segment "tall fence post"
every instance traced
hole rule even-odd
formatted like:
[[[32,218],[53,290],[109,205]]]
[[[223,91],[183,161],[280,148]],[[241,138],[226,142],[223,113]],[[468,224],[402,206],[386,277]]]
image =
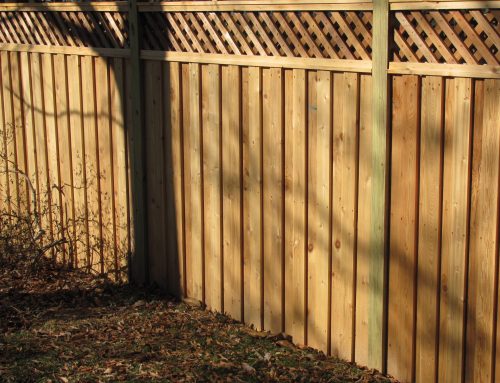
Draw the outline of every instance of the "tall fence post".
[[[147,247],[146,241],[147,233],[145,178],[144,145],[143,102],[142,74],[140,54],[140,29],[138,17],[138,13],[137,0],[128,0],[129,10],[130,67],[131,71],[130,75],[131,87],[132,124],[129,128],[129,145],[131,168],[132,201],[133,227],[132,233],[134,245],[130,262],[130,272],[132,281],[136,283],[148,283],[149,279],[149,273]]]
[[[387,229],[388,219],[387,208],[389,203],[388,192],[388,87],[388,49],[389,7],[388,0],[373,0],[373,59],[372,63],[373,89],[373,130],[371,154],[372,158],[372,176],[371,231],[369,244],[370,252],[370,287],[368,326],[369,331],[368,348],[368,357],[370,366],[381,370],[385,369],[385,311],[386,277]]]

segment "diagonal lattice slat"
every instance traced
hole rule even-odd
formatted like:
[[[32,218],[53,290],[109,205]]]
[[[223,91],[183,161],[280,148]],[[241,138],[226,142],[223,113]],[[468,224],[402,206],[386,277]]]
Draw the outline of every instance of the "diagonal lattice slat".
[[[120,12],[53,12],[47,11],[41,12],[25,11],[7,12],[0,12],[0,22],[2,26],[0,30],[0,43],[8,43],[42,45],[111,48],[128,48],[128,25],[126,13]]]
[[[446,11],[399,11],[394,14],[395,19],[393,61],[483,65],[500,65],[500,20],[498,12],[485,10],[462,10]]]
[[[168,12],[151,14],[141,13],[141,20],[144,27],[143,45],[145,49],[184,52],[266,56],[371,60],[371,47],[372,13],[359,11],[311,12]]]

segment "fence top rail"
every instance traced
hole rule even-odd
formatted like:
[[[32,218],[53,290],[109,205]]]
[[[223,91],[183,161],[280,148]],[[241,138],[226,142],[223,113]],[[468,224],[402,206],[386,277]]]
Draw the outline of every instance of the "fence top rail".
[[[62,54],[67,55],[89,56],[102,57],[130,58],[130,49],[106,48],[86,47],[64,46],[48,46],[40,45],[22,44],[0,43],[0,51],[22,52],[37,53]]]
[[[500,8],[500,1],[496,0],[472,1],[439,0],[429,1],[399,0],[389,0],[391,10],[451,10],[474,9],[495,9]]]
[[[267,0],[243,0],[239,1],[221,1],[217,2],[209,1],[178,1],[151,3],[142,3],[138,5],[141,12],[153,12],[160,11],[164,12],[195,11],[211,11],[215,12],[220,11],[278,11],[321,10],[325,11],[332,10],[372,10],[373,6],[372,1],[366,0],[344,0],[335,2],[330,0],[299,0],[295,1],[285,0],[277,0],[273,1]]]
[[[363,73],[371,73],[372,63],[366,60],[337,60],[329,59],[273,57],[245,56],[158,51],[141,50],[141,59],[152,60],[186,62],[193,62],[203,64],[237,65],[242,66],[273,67],[305,69],[327,70]],[[500,66],[489,65],[439,64],[400,62],[390,62],[388,70],[388,74],[408,74],[451,77],[485,78],[500,79]],[[91,56],[130,58],[130,49],[99,48],[50,46],[41,46],[22,44],[12,44],[0,43],[0,51],[6,51],[40,53]]]
[[[325,0],[219,0],[207,0],[203,1],[167,1],[148,3],[138,3],[139,12],[152,12],[161,11],[165,12],[196,11],[264,11],[323,10],[373,10],[373,2],[369,0],[343,0],[337,1]],[[128,1],[107,1],[99,2],[91,1],[89,2],[65,2],[43,3],[0,3],[0,11],[51,11],[55,12],[76,11],[94,11],[99,12],[128,11]],[[500,0],[467,1],[447,0],[435,0],[431,1],[425,0],[389,0],[391,10],[435,10],[440,9],[444,10],[451,9],[500,9]]]
[[[111,11],[128,11],[128,6],[127,1],[112,1],[94,2],[65,2],[43,3],[4,3],[0,4],[0,11],[55,11],[53,12],[88,11],[106,12]]]
[[[271,11],[320,10],[372,10],[372,0],[343,0],[339,1],[325,0],[233,0],[212,1],[208,0],[206,1],[168,1],[148,3],[138,3],[138,8],[140,12],[155,12],[160,11],[164,12],[197,11]],[[0,4],[0,11],[51,11],[55,12],[74,11],[95,11],[99,12],[116,11],[128,11],[128,5],[126,1],[116,1],[114,2],[82,2],[52,3],[4,3]]]
[[[431,3],[444,5],[445,4],[455,4],[460,7],[460,4],[473,2],[478,3],[488,3],[495,2],[495,0],[388,0],[389,3],[405,3],[419,5],[417,4]]]
[[[340,11],[364,11],[373,9],[373,3],[370,1],[343,2],[329,3],[324,2],[312,1],[291,2],[291,1],[276,3],[268,1],[226,1],[218,3],[213,3],[208,1],[176,2],[148,3],[139,5],[139,12],[222,12],[241,11]]]
[[[413,63],[405,62],[389,62],[388,74],[400,74],[404,75],[407,74],[427,76],[453,77],[474,78],[483,78],[500,79],[500,66],[488,65],[474,65],[452,64]]]
[[[240,66],[299,69],[324,70],[342,72],[371,73],[372,62],[368,60],[354,60],[332,59],[310,58],[284,57],[260,56],[245,56],[218,54],[208,54],[177,52],[157,51],[141,50],[141,59],[150,60],[207,64],[234,65]]]

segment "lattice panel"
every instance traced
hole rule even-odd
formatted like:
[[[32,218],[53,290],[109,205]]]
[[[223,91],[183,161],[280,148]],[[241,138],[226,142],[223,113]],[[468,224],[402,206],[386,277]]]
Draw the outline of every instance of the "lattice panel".
[[[498,65],[500,61],[499,49],[500,45],[499,10],[486,11],[478,10],[459,10],[455,11],[413,11],[395,12],[394,44],[395,46],[393,60],[400,61],[457,64],[479,64]]]
[[[15,12],[0,12],[0,40],[4,43],[64,46],[113,48],[128,48],[128,29],[126,13],[116,12],[41,12],[17,11]]]
[[[144,40],[143,45],[145,49],[203,53],[247,55],[364,60],[371,60],[372,22],[372,12],[350,11],[348,12],[187,12],[141,13],[144,30]]]

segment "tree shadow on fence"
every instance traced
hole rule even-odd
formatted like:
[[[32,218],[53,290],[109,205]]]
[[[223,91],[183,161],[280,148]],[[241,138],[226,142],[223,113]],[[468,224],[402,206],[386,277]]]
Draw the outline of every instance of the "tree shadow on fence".
[[[115,58],[101,58],[100,42],[117,38],[108,27],[103,25],[100,13],[87,4],[84,10],[100,39],[95,38],[75,12],[63,12],[65,24],[61,18],[45,20],[53,12],[48,5],[37,4],[36,12],[17,11],[2,13],[3,40],[10,37],[13,44],[21,42],[28,48],[24,51],[2,52],[2,156],[2,208],[10,212],[25,209],[40,216],[47,241],[64,236],[63,257],[54,257],[76,267],[99,273],[110,273],[117,279],[127,278],[127,263],[144,263],[143,259],[135,261],[133,203],[138,183],[131,182],[130,157],[131,124],[130,79],[132,75],[128,58],[120,58],[126,50]],[[80,46],[92,49],[87,53],[63,54],[37,53],[35,44],[65,44],[54,36],[66,36],[70,42],[69,34],[78,37]],[[35,32],[28,40],[22,29],[12,28],[31,21]],[[28,188],[21,174],[27,177],[33,188]],[[44,40],[49,36],[58,42]],[[39,30],[43,24],[46,31]]]
[[[133,206],[136,183],[130,167],[132,113],[130,79],[133,74],[127,59],[86,57],[73,55],[56,56],[48,53],[25,53],[13,52],[0,55],[2,88],[3,148],[7,160],[3,165],[3,208],[19,210],[21,194],[27,195],[26,205],[30,206],[29,191],[13,170],[20,170],[31,178],[37,192],[38,210],[44,202],[50,206],[45,224],[50,235],[60,232],[53,223],[58,220],[62,229],[70,225],[74,248],[69,263],[102,273],[111,272],[119,278],[125,257],[133,263],[146,264],[145,276],[150,274],[150,279],[178,296],[186,294],[187,274],[195,267],[200,268],[203,281],[197,281],[203,288],[212,277],[208,272],[203,254],[220,252],[221,279],[220,308],[224,310],[224,294],[236,283],[241,302],[241,317],[245,319],[245,288],[262,289],[262,285],[252,286],[245,283],[245,244],[237,255],[224,253],[223,227],[235,226],[241,244],[244,237],[245,171],[242,143],[245,139],[242,126],[230,128],[231,137],[223,137],[220,119],[217,146],[205,148],[203,138],[205,128],[200,109],[200,149],[198,167],[202,201],[205,193],[204,163],[217,164],[221,175],[225,165],[230,172],[219,177],[219,244],[205,247],[205,225],[200,232],[201,265],[186,264],[185,209],[185,186],[192,180],[185,178],[185,132],[191,126],[184,126],[183,107],[185,94],[179,86],[180,150],[180,163],[174,164],[172,118],[170,103],[170,70],[167,64],[149,64],[145,67],[155,72],[155,76],[148,74],[148,88],[156,93],[143,96],[147,118],[143,117],[143,146],[147,197],[142,206]],[[329,163],[328,177],[329,209],[316,209],[317,221],[328,227],[329,234],[309,243],[305,205],[302,218],[293,223],[286,221],[295,214],[285,202],[287,190],[293,186],[294,192],[305,197],[304,204],[315,197],[304,184],[289,185],[284,173],[285,164],[279,163],[279,176],[273,180],[281,204],[263,212],[261,204],[246,208],[259,210],[261,242],[267,228],[262,224],[283,217],[278,231],[265,238],[279,249],[279,270],[271,268],[260,254],[260,276],[275,280],[279,289],[263,292],[258,308],[261,327],[265,302],[269,294],[279,298],[281,310],[287,305],[286,285],[296,283],[283,273],[291,257],[285,250],[290,248],[285,232],[286,225],[293,224],[297,231],[304,234],[301,256],[307,271],[308,249],[311,244],[329,268],[323,271],[327,281],[325,328],[336,325],[329,322],[336,303],[332,300],[332,272],[342,279],[345,274],[353,279],[346,282],[350,291],[346,300],[351,307],[341,307],[353,317],[349,337],[351,359],[355,358],[356,315],[357,265],[370,262],[370,239],[362,236],[350,237],[331,197],[336,180],[331,178],[333,163]],[[398,266],[400,280],[415,280],[410,289],[434,289],[440,276],[417,274],[417,255],[410,260],[408,249],[392,243],[387,261]],[[414,363],[416,307],[412,306],[409,323],[395,306],[388,314],[388,332],[403,338],[413,348],[400,355],[392,354],[396,361]],[[132,212],[136,209],[145,209],[149,260],[137,259],[134,247],[134,218]],[[324,330],[309,326],[310,312],[305,295],[304,301],[292,309],[293,316],[302,318],[306,338],[324,339]],[[222,194],[225,188],[239,200],[239,213],[234,222],[226,221]],[[332,270],[332,254],[337,240],[341,246],[352,246],[352,259]],[[226,142],[238,142],[238,164],[224,164],[222,145]],[[415,231],[420,238],[433,238],[432,224],[419,221],[420,232]],[[464,302],[456,295],[447,302],[450,312],[464,311]],[[464,340],[451,334],[446,341],[450,349],[462,349]],[[290,324],[284,310],[279,314],[280,330],[288,331]],[[70,26],[83,39],[90,34],[78,22]],[[234,257],[237,267],[230,270],[223,267],[224,257]],[[285,136],[280,136],[280,162],[286,158]],[[205,210],[190,212],[203,226]],[[332,328],[327,328],[324,349],[330,349]],[[262,163],[262,153],[251,153],[250,163]],[[259,169],[259,190],[263,194],[263,169]],[[260,150],[272,154],[277,148],[262,146]],[[174,172],[180,172],[181,185],[175,185]],[[414,173],[408,172],[404,181],[413,182]],[[89,47],[96,45],[90,37],[83,43]],[[64,74],[56,71],[56,61],[63,66]],[[412,291],[412,303],[418,299],[418,291]],[[331,233],[335,228],[342,236],[333,238]],[[479,328],[476,339],[486,337]],[[303,286],[311,283],[304,273]],[[106,265],[108,251],[113,262]],[[376,291],[374,295],[384,296],[385,291]],[[9,128],[12,132],[12,140],[7,140]],[[256,247],[261,251],[265,246],[261,243]],[[359,163],[368,169],[373,165]],[[201,69],[198,81],[203,82]],[[47,73],[53,74],[47,83]],[[329,151],[328,162],[334,155]],[[42,69],[51,66],[49,73]],[[61,28],[59,23],[50,28]],[[201,297],[206,298],[206,288]],[[381,289],[388,286],[372,286]]]

